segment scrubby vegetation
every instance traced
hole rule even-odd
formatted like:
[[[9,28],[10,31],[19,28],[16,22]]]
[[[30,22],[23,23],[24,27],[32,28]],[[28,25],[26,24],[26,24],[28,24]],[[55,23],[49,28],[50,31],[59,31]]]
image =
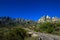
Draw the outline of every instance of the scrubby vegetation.
[[[34,30],[38,32],[42,32],[54,34],[60,35],[60,23],[59,22],[55,23],[51,22],[46,22],[42,23],[38,23],[35,28]]]
[[[53,34],[60,35],[60,22],[48,22],[38,23],[34,21],[30,20],[27,20],[19,18],[12,18],[8,17],[4,16],[6,17],[0,17],[0,40],[27,40],[30,38],[26,36],[28,36],[27,32],[28,31],[22,28],[27,28],[36,32],[41,32]],[[31,38],[32,40],[34,39],[32,38]],[[28,39],[26,39],[26,38],[27,38]]]
[[[10,28],[12,29],[7,28],[4,28],[0,29],[0,40],[24,40],[25,38],[26,36],[27,38],[27,31],[21,28]]]
[[[28,36],[27,32],[28,31],[22,28],[29,28],[31,26],[32,28],[33,24],[34,26],[36,22],[35,22],[31,20],[27,20],[20,18],[14,18],[8,17],[4,16],[6,17],[0,17],[0,40],[26,40],[24,39]]]

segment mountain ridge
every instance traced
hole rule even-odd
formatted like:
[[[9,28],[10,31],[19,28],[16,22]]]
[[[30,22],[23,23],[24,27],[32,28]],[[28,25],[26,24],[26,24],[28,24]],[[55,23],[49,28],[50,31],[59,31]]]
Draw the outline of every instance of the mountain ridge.
[[[48,16],[42,16],[39,20],[38,18],[38,23],[43,22],[47,22],[45,21],[50,22],[60,22],[59,19],[60,21],[60,18],[59,18],[55,16],[51,17],[47,15]]]

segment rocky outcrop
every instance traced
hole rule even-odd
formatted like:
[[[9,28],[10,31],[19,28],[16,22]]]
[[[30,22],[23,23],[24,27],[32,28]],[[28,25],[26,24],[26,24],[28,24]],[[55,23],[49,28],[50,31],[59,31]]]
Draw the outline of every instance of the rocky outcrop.
[[[38,37],[38,39],[36,40],[60,40],[60,36],[51,34],[43,33],[39,32],[35,32],[31,30],[30,33],[32,38],[33,37]]]
[[[31,34],[31,37],[38,37],[38,39],[36,40],[60,40],[60,36],[51,34],[44,33],[38,32],[34,32],[34,31],[27,28],[24,29],[29,30],[29,32],[27,33]]]
[[[57,16],[51,17],[47,15],[48,16],[44,16],[39,19],[38,18],[38,23],[47,22],[60,22],[60,18],[56,17]]]
[[[39,40],[60,40],[60,36],[48,34],[41,33],[43,34],[40,34]]]

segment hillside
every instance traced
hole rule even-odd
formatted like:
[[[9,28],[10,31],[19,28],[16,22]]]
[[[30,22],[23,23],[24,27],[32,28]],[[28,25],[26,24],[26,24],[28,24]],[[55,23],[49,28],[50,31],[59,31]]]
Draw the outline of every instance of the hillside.
[[[60,22],[49,22],[49,21],[41,22],[41,23],[39,23],[32,20],[23,19],[23,18],[11,18],[11,17],[6,17],[6,16],[5,17],[0,17],[0,38],[1,40],[28,40],[31,39],[31,40],[35,40],[35,39],[38,40],[39,38],[41,38],[41,40],[43,39],[44,40],[44,38],[50,37],[48,38],[49,40],[60,40],[59,38],[60,38]],[[58,35],[58,37],[54,37],[55,35],[57,36]],[[52,34],[52,36],[49,35]],[[42,33],[43,35],[41,35]],[[50,38],[52,38],[50,39]],[[31,32],[32,32],[32,33]],[[31,33],[31,34],[30,34]],[[44,34],[43,33],[44,33]],[[35,37],[36,36],[36,37]],[[56,39],[55,38],[56,38]],[[46,40],[47,40],[47,39]]]
[[[24,26],[25,27],[30,25],[31,26],[35,25],[37,23],[31,20],[27,20],[22,18],[14,18],[3,16],[5,17],[0,17],[0,27],[12,27],[20,25],[20,26]]]

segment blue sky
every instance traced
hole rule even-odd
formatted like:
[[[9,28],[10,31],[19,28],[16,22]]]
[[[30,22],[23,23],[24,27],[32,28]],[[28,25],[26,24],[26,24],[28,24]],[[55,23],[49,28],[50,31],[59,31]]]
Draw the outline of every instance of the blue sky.
[[[41,16],[46,15],[48,15],[52,17],[53,16],[55,16],[60,17],[60,0],[0,0],[0,16],[9,16],[15,18],[22,18],[34,20],[38,20]]]

